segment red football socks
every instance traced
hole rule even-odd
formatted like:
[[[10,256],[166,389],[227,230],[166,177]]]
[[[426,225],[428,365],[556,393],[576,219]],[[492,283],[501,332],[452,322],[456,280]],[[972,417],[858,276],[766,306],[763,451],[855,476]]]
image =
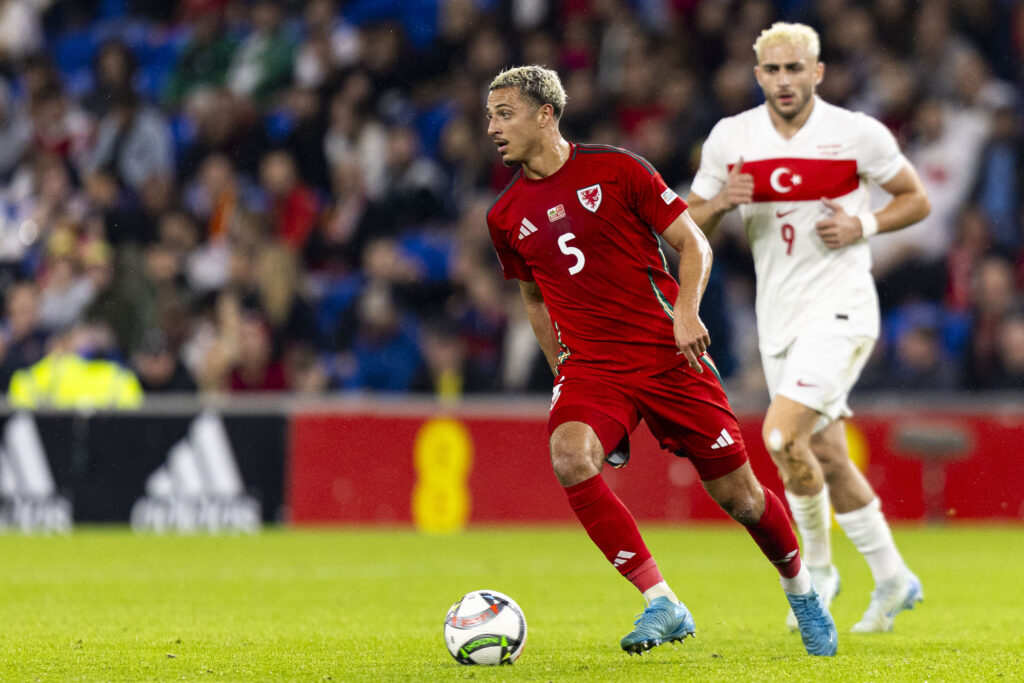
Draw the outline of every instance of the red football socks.
[[[773,492],[762,486],[765,497],[765,510],[760,520],[754,525],[745,527],[764,554],[776,567],[782,577],[789,578],[795,577],[801,568],[801,563],[798,542],[790,520],[781,502]]]
[[[642,592],[664,580],[640,534],[636,523],[632,515],[599,474],[578,484],[564,488],[570,505],[592,540],[616,569]]]

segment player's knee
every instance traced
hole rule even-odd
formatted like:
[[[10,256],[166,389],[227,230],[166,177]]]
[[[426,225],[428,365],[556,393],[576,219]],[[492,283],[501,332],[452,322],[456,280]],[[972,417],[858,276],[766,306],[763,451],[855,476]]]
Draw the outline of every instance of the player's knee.
[[[749,468],[744,468],[713,482],[705,484],[706,489],[719,506],[733,519],[746,526],[756,524],[763,514],[765,504],[764,493],[761,485],[753,475]]]
[[[759,521],[764,511],[763,493],[759,496],[757,492],[751,490],[739,489],[722,498],[718,501],[721,508],[734,520],[745,526],[754,525]]]
[[[762,432],[763,441],[766,448],[773,459],[777,463],[791,454],[795,453],[797,449],[797,436],[795,432],[776,424],[765,423]]]
[[[595,455],[589,452],[586,444],[576,439],[553,437],[551,441],[551,453],[552,467],[559,482],[564,486],[572,486],[594,476],[600,472],[600,466],[595,461]]]

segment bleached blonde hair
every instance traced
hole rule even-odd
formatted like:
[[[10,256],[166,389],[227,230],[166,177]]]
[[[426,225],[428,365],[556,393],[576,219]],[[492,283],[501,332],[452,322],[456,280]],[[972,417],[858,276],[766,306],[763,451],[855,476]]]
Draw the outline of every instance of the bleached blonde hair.
[[[805,24],[781,22],[776,22],[769,28],[762,31],[753,46],[758,62],[762,62],[763,52],[766,48],[782,45],[792,45],[804,47],[809,55],[817,62],[820,54],[820,40],[817,32],[811,27]]]
[[[556,71],[537,65],[510,68],[502,71],[493,79],[489,87],[489,91],[505,88],[514,88],[523,96],[532,101],[538,106],[549,103],[552,107],[555,119],[559,119],[565,109],[567,98],[564,88]]]

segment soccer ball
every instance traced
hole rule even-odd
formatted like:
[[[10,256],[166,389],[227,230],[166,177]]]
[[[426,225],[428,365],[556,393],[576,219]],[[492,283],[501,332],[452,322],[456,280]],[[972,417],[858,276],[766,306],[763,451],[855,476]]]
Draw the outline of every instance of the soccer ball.
[[[444,626],[444,639],[449,652],[462,665],[511,665],[521,654],[526,644],[527,626],[523,612],[514,600],[500,592],[489,590],[480,590],[467,593],[447,611]]]

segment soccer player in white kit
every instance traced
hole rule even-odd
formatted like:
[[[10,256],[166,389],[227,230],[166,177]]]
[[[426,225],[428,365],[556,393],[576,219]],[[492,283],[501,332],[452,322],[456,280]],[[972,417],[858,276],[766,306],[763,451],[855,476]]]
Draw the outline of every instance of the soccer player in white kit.
[[[828,603],[839,590],[839,574],[832,562],[830,539],[830,501],[838,523],[868,563],[876,584],[869,606],[852,632],[890,631],[896,614],[923,600],[920,580],[908,569],[896,547],[874,490],[849,458],[842,419],[852,415],[846,401],[878,337],[880,316],[867,239],[877,233],[898,230],[923,219],[929,213],[929,199],[915,170],[900,151],[892,134],[876,119],[823,102],[814,92],[824,73],[818,35],[810,26],[780,22],[763,31],[753,46],[758,62],[754,72],[766,99],[765,104],[718,122],[704,144],[700,166],[687,199],[693,220],[709,235],[726,212],[738,207],[749,238],[757,275],[756,308],[760,352],[771,398],[761,436],[780,473],[817,590]],[[875,182],[892,195],[890,203],[873,212],[868,209],[867,181]]]

